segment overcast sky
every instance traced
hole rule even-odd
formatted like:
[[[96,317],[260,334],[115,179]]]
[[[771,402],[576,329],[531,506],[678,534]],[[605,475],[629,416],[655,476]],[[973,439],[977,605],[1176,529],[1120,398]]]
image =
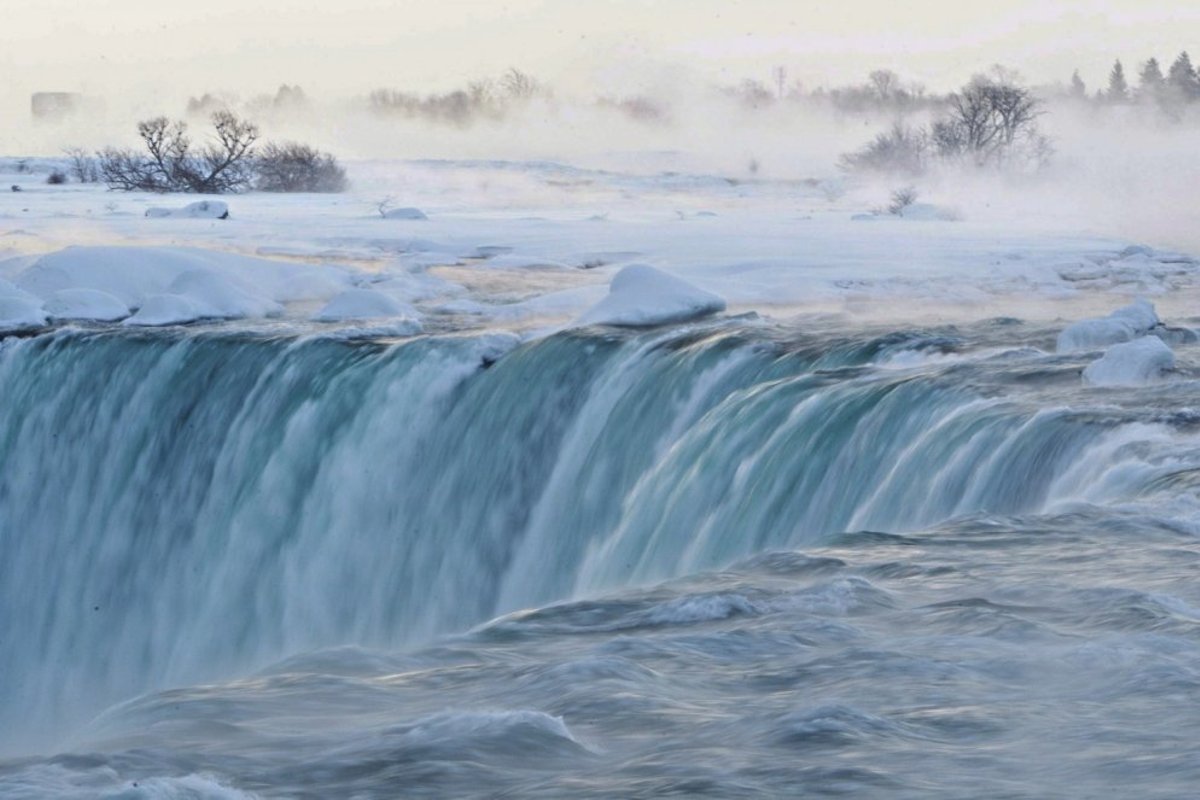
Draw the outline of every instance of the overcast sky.
[[[299,83],[311,93],[363,93],[378,87],[442,89],[515,65],[567,90],[607,83],[612,87],[669,82],[687,71],[707,80],[768,79],[772,65],[786,65],[790,76],[811,86],[856,81],[871,67],[890,67],[937,90],[951,88],[990,63],[1004,62],[1035,81],[1066,80],[1077,65],[1093,88],[1116,56],[1132,67],[1152,54],[1163,60],[1190,46],[1200,56],[1200,3],[1195,0],[867,0],[373,0],[0,0],[0,91],[7,103],[25,102],[33,89],[63,89],[105,95],[151,91],[183,96],[221,89],[246,95],[272,90],[282,82]]]

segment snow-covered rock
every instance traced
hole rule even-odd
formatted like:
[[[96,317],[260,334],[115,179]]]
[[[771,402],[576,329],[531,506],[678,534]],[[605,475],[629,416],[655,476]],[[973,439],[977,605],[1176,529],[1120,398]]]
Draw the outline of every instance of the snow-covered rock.
[[[349,289],[336,296],[310,318],[314,321],[325,322],[402,317],[417,319],[418,313],[409,305],[405,304],[386,294],[368,289]]]
[[[1106,317],[1081,320],[1065,328],[1057,337],[1056,350],[1063,353],[1093,350],[1131,340],[1148,332],[1160,323],[1153,305],[1144,299],[1139,299],[1133,303],[1116,310]]]
[[[152,207],[147,209],[145,213],[145,217],[157,218],[229,219],[229,211],[227,203],[217,200],[205,200],[192,203],[180,208],[174,208]]]
[[[699,288],[681,279],[645,264],[634,264],[621,269],[612,280],[609,293],[606,297],[579,317],[575,324],[579,326],[604,325],[637,327],[687,321],[723,311],[727,305],[723,298]]]
[[[203,312],[186,297],[170,294],[159,294],[150,296],[134,315],[126,319],[122,324],[126,326],[162,326],[188,323],[198,321],[204,317]]]
[[[1157,336],[1143,336],[1135,340],[1114,345],[1106,350],[1103,356],[1090,364],[1083,370],[1083,381],[1087,384],[1097,386],[1139,385],[1161,380],[1167,372],[1175,368],[1174,352]]]
[[[46,324],[47,316],[38,300],[29,297],[23,293],[0,295],[0,331],[17,331],[40,327]]]
[[[217,319],[237,319],[249,317],[266,317],[279,315],[284,310],[280,304],[238,285],[237,281],[208,270],[190,270],[179,275],[167,287],[166,294],[186,297],[203,317]]]
[[[427,220],[427,215],[418,208],[412,207],[402,207],[384,210],[382,213],[382,218],[392,220]]]
[[[55,292],[45,301],[45,309],[51,318],[58,320],[77,320],[107,322],[120,320],[130,315],[130,309],[119,299],[111,294],[99,290],[83,288],[70,288]]]

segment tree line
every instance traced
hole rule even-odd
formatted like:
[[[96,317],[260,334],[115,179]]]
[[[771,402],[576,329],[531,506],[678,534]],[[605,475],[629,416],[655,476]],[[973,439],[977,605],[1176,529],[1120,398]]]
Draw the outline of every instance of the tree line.
[[[1072,76],[1068,94],[1077,99],[1106,104],[1151,104],[1167,109],[1180,108],[1200,100],[1200,76],[1188,53],[1184,51],[1179,54],[1165,72],[1157,58],[1151,57],[1137,68],[1136,85],[1132,84],[1120,59],[1116,60],[1109,73],[1106,87],[1090,94],[1077,69]]]

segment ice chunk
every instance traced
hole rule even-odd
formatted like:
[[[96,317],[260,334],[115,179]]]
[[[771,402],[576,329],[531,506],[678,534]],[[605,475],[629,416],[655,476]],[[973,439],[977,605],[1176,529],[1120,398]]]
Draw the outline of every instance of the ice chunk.
[[[1114,345],[1107,350],[1102,357],[1088,365],[1083,372],[1083,379],[1086,384],[1098,386],[1140,385],[1162,379],[1166,373],[1174,369],[1175,361],[1173,351],[1157,336],[1144,336],[1132,341]]]
[[[180,208],[151,207],[146,210],[145,216],[152,218],[192,218],[215,219],[229,219],[228,205],[224,201],[214,200],[205,200],[192,203]]]
[[[419,209],[414,207],[402,207],[384,210],[382,213],[383,219],[400,220],[427,220],[426,214]]]
[[[1146,333],[1159,324],[1159,319],[1152,304],[1142,298],[1133,303],[1116,310],[1106,317],[1081,320],[1067,327],[1059,334],[1056,345],[1057,352],[1072,352],[1094,350],[1130,340]]]
[[[1140,298],[1133,303],[1113,311],[1109,316],[1110,319],[1126,320],[1138,333],[1147,331],[1161,323],[1153,305],[1144,299]]]
[[[122,323],[126,326],[161,326],[190,323],[201,319],[204,315],[200,309],[186,297],[170,294],[157,294],[149,297],[137,312]]]
[[[579,318],[575,325],[647,326],[691,320],[719,312],[725,309],[726,303],[721,297],[701,289],[683,280],[648,265],[634,264],[619,271],[611,282],[609,294]]]
[[[323,322],[399,317],[417,318],[417,312],[411,307],[384,293],[365,289],[351,289],[343,292],[332,299],[319,311],[311,317],[314,321]]]
[[[115,296],[103,291],[84,288],[62,289],[52,294],[45,304],[45,310],[52,318],[60,320],[80,320],[110,322],[122,319],[130,315],[129,307]]]

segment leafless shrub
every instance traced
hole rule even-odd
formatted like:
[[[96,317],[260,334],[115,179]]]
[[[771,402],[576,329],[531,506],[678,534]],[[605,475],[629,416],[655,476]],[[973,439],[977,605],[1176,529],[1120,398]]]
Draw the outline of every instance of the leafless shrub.
[[[859,150],[842,156],[840,165],[848,171],[870,172],[916,176],[925,171],[928,149],[928,136],[923,130],[909,127],[897,122],[888,130],[877,135],[875,139]]]
[[[101,176],[97,159],[81,148],[73,147],[63,151],[68,159],[68,172],[78,183],[94,183],[99,181]]]
[[[262,147],[254,161],[256,176],[254,187],[262,191],[279,192],[341,192],[347,188],[347,179],[345,171],[331,154],[322,152],[308,145],[293,142],[279,143],[270,142]]]
[[[902,215],[904,210],[915,203],[918,197],[918,193],[915,187],[910,186],[898,189],[892,192],[887,210],[889,214],[896,216]]]
[[[54,169],[49,174],[46,180],[46,183],[52,185],[59,185],[67,183],[67,177],[66,173],[58,169]]]

